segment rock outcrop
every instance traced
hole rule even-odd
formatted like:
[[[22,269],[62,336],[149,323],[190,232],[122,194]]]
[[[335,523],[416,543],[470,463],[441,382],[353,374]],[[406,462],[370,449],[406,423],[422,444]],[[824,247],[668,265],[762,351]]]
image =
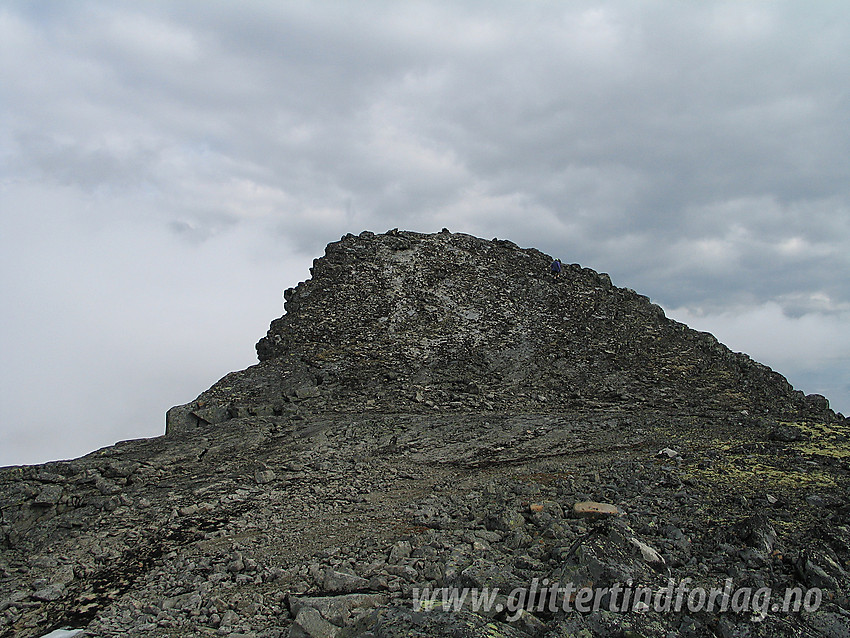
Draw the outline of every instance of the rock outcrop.
[[[192,402],[169,410],[165,437],[123,442],[72,461],[0,469],[0,636],[41,636],[60,626],[84,628],[87,636],[542,636],[757,636],[846,635],[850,627],[850,505],[850,424],[822,398],[796,392],[780,374],[671,319],[647,298],[612,284],[608,276],[570,264],[556,281],[549,273],[550,256],[512,243],[444,232],[429,235],[394,231],[345,236],[313,264],[311,279],[286,292],[286,312],[257,344],[259,364],[228,375]],[[728,584],[740,595],[732,607],[688,605],[691,590],[720,591]],[[659,606],[622,605],[622,590],[658,593]],[[665,592],[679,587],[685,604],[664,608]],[[596,609],[577,607],[582,587],[596,597]],[[797,609],[783,609],[785,590],[798,592]],[[442,595],[471,595],[447,611]],[[480,605],[477,596],[490,592],[493,605]]]
[[[695,412],[747,413],[786,421],[831,419],[826,400],[794,391],[783,376],[739,353],[733,353],[708,333],[697,332],[665,317],[662,309],[634,291],[613,286],[608,275],[575,265],[565,265],[559,280],[549,275],[550,257],[534,249],[522,249],[508,240],[488,240],[446,232],[429,235],[392,231],[384,235],[349,235],[328,246],[324,257],[314,261],[311,279],[285,292],[287,313],[272,323],[267,335],[256,345],[261,364],[227,376],[192,403],[169,412],[168,432],[193,428],[241,416],[283,415],[292,402],[308,399],[315,411],[501,410],[570,411],[616,406]]]

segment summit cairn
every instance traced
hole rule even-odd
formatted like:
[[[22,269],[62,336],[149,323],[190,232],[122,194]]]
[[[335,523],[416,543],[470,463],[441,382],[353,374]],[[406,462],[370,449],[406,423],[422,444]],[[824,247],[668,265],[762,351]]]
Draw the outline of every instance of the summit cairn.
[[[820,396],[796,392],[782,375],[671,319],[646,297],[612,284],[608,275],[565,262],[557,279],[551,273],[552,256],[505,241],[454,233],[392,232],[343,236],[312,264],[311,278],[285,291],[285,312],[257,343],[258,364],[227,375],[192,401],[168,410],[164,436],[122,442],[73,460],[0,469],[0,636],[39,637],[59,628],[85,629],[85,636],[419,637],[694,636],[842,636],[850,632],[850,424]]]

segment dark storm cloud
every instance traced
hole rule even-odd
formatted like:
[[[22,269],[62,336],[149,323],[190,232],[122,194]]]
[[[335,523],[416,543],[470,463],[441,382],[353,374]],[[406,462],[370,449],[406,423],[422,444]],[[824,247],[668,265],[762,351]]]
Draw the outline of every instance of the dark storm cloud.
[[[790,374],[807,391],[829,391],[839,407],[850,408],[850,344],[838,337],[849,322],[850,159],[848,69],[850,58],[850,8],[841,2],[800,3],[540,2],[334,2],[204,2],[9,2],[0,7],[0,192],[4,222],[3,289],[27,301],[8,314],[3,347],[22,374],[7,368],[3,400],[9,451],[0,462],[12,462],[35,418],[25,407],[38,399],[41,374],[30,351],[46,329],[74,346],[37,350],[55,357],[51,379],[67,388],[66,406],[85,393],[86,370],[101,370],[93,396],[145,396],[150,411],[123,420],[125,437],[160,427],[162,410],[193,396],[165,397],[153,380],[120,386],[120,377],[159,379],[163,369],[184,370],[194,393],[218,373],[247,364],[253,343],[279,309],[278,290],[306,277],[310,261],[329,240],[364,229],[454,230],[507,238],[610,273],[616,283],[639,289],[672,311]],[[122,344],[125,369],[103,377],[114,343],[98,338],[117,324],[137,337]],[[216,357],[189,365],[185,345],[205,343],[205,336],[229,345]],[[67,406],[62,417],[109,439],[112,426],[99,426]],[[65,322],[55,316],[55,300],[70,311]],[[46,405],[38,423],[48,422],[57,409]],[[788,348],[794,334],[807,348]]]

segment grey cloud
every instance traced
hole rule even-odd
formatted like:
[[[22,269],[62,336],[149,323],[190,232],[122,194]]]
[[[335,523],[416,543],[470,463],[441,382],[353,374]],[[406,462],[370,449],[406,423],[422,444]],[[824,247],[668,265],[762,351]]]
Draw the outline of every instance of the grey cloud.
[[[279,308],[279,289],[305,277],[309,260],[343,233],[404,227],[425,231],[449,229],[506,238],[612,274],[615,283],[640,290],[669,308],[702,309],[710,321],[773,303],[790,325],[815,330],[845,324],[850,296],[850,209],[847,65],[850,58],[850,8],[839,2],[804,7],[794,2],[643,3],[387,2],[262,3],[93,1],[67,4],[12,2],[0,7],[0,52],[7,63],[0,67],[3,218],[13,248],[33,239],[26,217],[66,228],[52,249],[65,256],[62,268],[95,289],[105,309],[118,274],[115,254],[93,251],[100,236],[128,242],[144,269],[161,260],[177,272],[204,263],[218,282],[212,287],[196,269],[190,282],[153,269],[156,286],[142,286],[151,305],[166,299],[181,316],[190,316],[201,301],[181,289],[188,285],[211,294],[261,272],[275,310],[234,338],[250,346]],[[19,264],[3,274],[9,285],[49,295],[53,285],[25,277]],[[147,329],[141,315],[121,319],[142,335]],[[26,311],[35,319],[49,311],[36,303]],[[17,326],[22,341],[32,337],[24,319]],[[147,334],[156,342],[167,338],[165,328]],[[847,356],[829,369],[850,368]],[[80,338],[95,330],[80,322]],[[827,323],[799,323],[814,316]],[[232,276],[217,269],[227,261]]]

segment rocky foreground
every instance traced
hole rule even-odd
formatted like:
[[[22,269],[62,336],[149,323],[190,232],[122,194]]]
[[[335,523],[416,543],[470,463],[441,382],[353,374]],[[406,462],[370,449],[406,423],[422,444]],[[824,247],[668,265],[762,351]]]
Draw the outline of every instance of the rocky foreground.
[[[117,444],[72,461],[0,469],[0,636],[41,636],[58,627],[85,628],[85,636],[540,636],[850,636],[850,424],[821,398],[794,391],[782,376],[671,320],[644,296],[613,286],[607,276],[573,265],[555,282],[548,275],[549,256],[504,242],[445,232],[431,235],[393,231],[384,235],[347,235],[314,264],[312,279],[287,292],[287,312],[258,344],[259,365],[227,376],[195,400],[168,412],[166,436]],[[717,590],[713,607],[700,596]],[[493,605],[481,605],[479,596],[491,594]]]

